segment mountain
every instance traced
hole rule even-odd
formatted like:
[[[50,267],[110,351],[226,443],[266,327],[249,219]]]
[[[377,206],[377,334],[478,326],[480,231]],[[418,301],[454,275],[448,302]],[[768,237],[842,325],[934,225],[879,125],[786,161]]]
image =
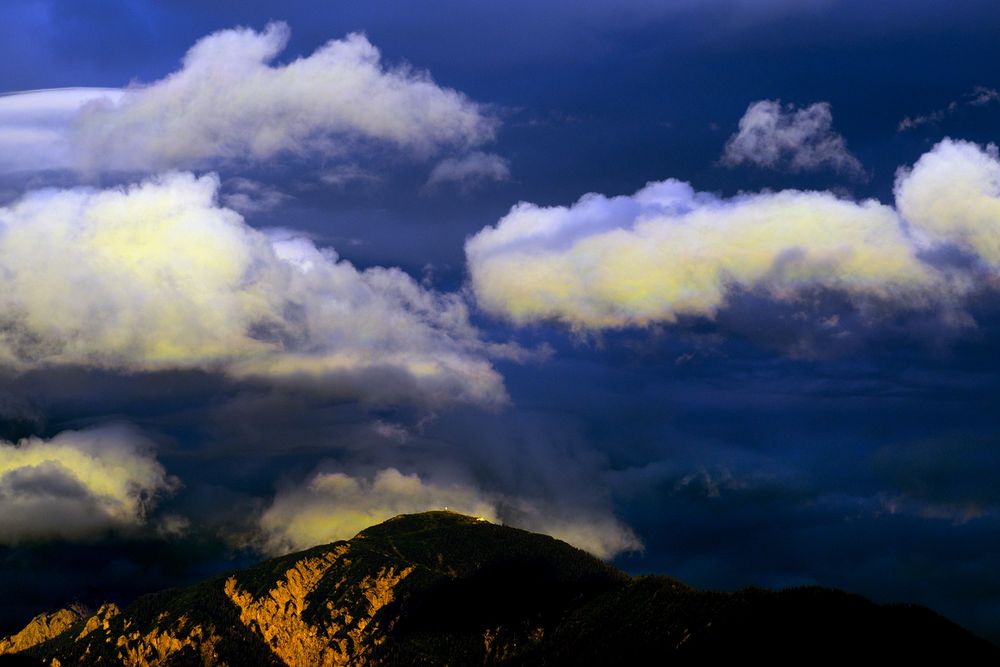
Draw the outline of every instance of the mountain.
[[[925,608],[912,605],[878,605],[856,595],[814,587],[780,590],[747,589],[731,593],[701,591],[664,576],[631,577],[557,539],[439,510],[395,518],[365,530],[352,539],[284,556],[192,586],[145,595],[122,609],[110,603],[91,613],[75,607],[36,617],[18,635],[2,640],[0,665],[228,665],[232,667],[350,665],[463,665],[478,664],[553,665],[695,663],[731,658],[762,658],[783,663],[857,659],[940,660],[963,664],[1000,664],[1000,650]]]

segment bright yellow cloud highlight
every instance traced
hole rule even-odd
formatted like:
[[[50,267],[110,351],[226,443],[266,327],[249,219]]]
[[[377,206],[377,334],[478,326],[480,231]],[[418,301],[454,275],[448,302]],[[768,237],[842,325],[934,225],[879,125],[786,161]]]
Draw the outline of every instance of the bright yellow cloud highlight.
[[[377,472],[371,480],[355,478],[342,473],[319,473],[312,477],[304,488],[291,489],[278,495],[272,505],[261,517],[260,524],[267,538],[267,550],[278,553],[307,548],[318,544],[351,538],[363,529],[399,514],[443,508],[496,521],[494,505],[479,498],[474,490],[460,485],[440,485],[423,482],[417,475],[404,475],[392,467]]]
[[[66,431],[49,440],[29,438],[16,443],[0,442],[0,542],[9,543],[33,539],[86,537],[113,528],[127,528],[141,524],[149,507],[157,496],[173,490],[177,484],[150,453],[149,443],[137,433],[124,427],[105,427],[83,431]]]
[[[35,192],[0,212],[0,264],[7,278],[6,293],[0,297],[0,318],[12,320],[15,329],[40,340],[34,354],[23,355],[7,330],[3,336],[9,361],[16,364],[42,357],[47,361],[107,365],[129,365],[143,369],[206,364],[234,355],[266,350],[268,345],[247,336],[247,329],[255,322],[267,321],[279,306],[261,281],[252,281],[255,259],[271,252],[265,239],[248,228],[236,213],[213,206],[217,180],[176,174],[127,189],[99,191],[76,190]]]
[[[695,191],[677,180],[651,184],[631,197],[606,198],[590,194],[571,207],[542,208],[521,203],[496,225],[469,239],[466,247],[473,287],[481,306],[521,323],[543,319],[557,319],[579,328],[606,328],[674,321],[682,315],[714,316],[735,290],[760,291],[776,299],[793,299],[803,288],[829,288],[857,297],[919,301],[942,284],[938,272],[919,259],[894,210],[875,201],[849,202],[827,193],[789,191],[723,200]]]
[[[494,226],[483,229],[465,243],[472,287],[481,307],[519,323],[556,319],[579,329],[617,328],[675,321],[681,316],[715,317],[737,294],[746,293],[792,303],[817,290],[835,291],[860,306],[875,304],[891,310],[937,308],[948,322],[969,322],[957,309],[968,292],[988,286],[983,269],[993,273],[1000,265],[1000,159],[996,147],[946,139],[920,158],[912,169],[899,171],[895,188],[896,208],[871,200],[856,202],[824,192],[783,191],[724,198],[694,191],[688,184],[674,180],[652,183],[634,195],[610,198],[590,193],[571,206],[543,207],[521,202]],[[934,251],[950,249],[964,253],[977,264],[969,270],[934,257]]]
[[[371,268],[363,272],[304,238],[285,231],[264,233],[249,227],[238,213],[217,205],[218,177],[173,172],[127,188],[32,191],[0,211],[0,270],[5,288],[0,294],[0,364],[23,370],[49,365],[78,365],[135,371],[200,368],[271,381],[304,382],[317,389],[365,400],[438,404],[460,402],[496,405],[506,401],[502,380],[487,358],[488,348],[471,325],[461,297],[428,291],[399,269]]]
[[[468,485],[425,480],[415,474],[404,474],[392,467],[377,472],[370,478],[352,476],[342,473],[316,473],[303,485],[280,491],[269,508],[262,515],[259,523],[266,551],[278,554],[339,540],[349,539],[365,528],[400,514],[447,508],[453,511],[552,535],[602,558],[609,558],[623,551],[640,548],[641,544],[631,530],[608,513],[588,513],[560,510],[543,503],[482,492]]]

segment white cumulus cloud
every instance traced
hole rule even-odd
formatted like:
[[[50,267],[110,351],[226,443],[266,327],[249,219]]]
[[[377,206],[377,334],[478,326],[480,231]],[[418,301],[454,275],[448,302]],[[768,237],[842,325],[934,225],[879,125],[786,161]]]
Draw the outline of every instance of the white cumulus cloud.
[[[911,169],[900,170],[895,187],[897,206],[901,215],[911,227],[928,236],[932,242],[951,244],[978,258],[995,270],[1000,268],[1000,161],[996,145],[989,145],[985,150],[971,142],[944,140],[921,157]]]
[[[177,484],[154,458],[148,442],[139,434],[127,428],[118,426],[79,431],[65,431],[50,439],[28,438],[16,443],[0,441],[0,543],[56,538],[84,538],[111,529],[138,526],[157,497],[176,488]]]
[[[751,164],[759,167],[797,172],[831,169],[859,177],[864,177],[864,170],[859,160],[847,150],[845,139],[832,129],[832,114],[829,103],[819,102],[800,109],[792,105],[783,106],[779,100],[761,100],[751,103],[739,123],[739,131],[730,137],[725,147],[721,162],[729,166]]]
[[[442,147],[468,148],[492,139],[497,120],[459,92],[437,85],[427,73],[404,67],[386,67],[378,50],[361,33],[328,42],[311,54],[283,64],[272,64],[288,43],[289,29],[284,23],[271,23],[261,32],[243,28],[224,30],[200,39],[185,55],[181,69],[154,83],[132,85],[120,91],[40,91],[0,98],[0,168],[11,171],[58,167],[100,171],[116,170],[150,172],[174,168],[197,168],[235,161],[257,163],[282,155],[336,158],[372,142],[383,142],[417,154],[429,154]]]
[[[825,287],[860,296],[919,298],[937,282],[935,271],[920,261],[892,209],[873,201],[853,203],[826,193],[790,191],[725,199],[694,191],[687,183],[671,180],[651,184],[631,197],[588,195],[570,207],[542,207],[520,203],[494,227],[484,229],[467,242],[466,249],[473,288],[481,307],[521,323],[546,319],[561,320],[577,328],[610,328],[673,321],[684,315],[712,317],[725,306],[733,290],[762,290],[777,299],[792,297],[806,287]]]
[[[571,206],[542,207],[527,203],[517,205],[493,227],[487,227],[467,241],[466,250],[472,287],[481,307],[519,323],[555,319],[580,329],[614,328],[675,321],[683,315],[714,317],[737,292],[755,292],[780,301],[794,301],[809,289],[834,290],[858,302],[873,300],[899,308],[924,307],[960,300],[963,290],[976,288],[975,278],[933,264],[926,252],[945,245],[959,248],[995,270],[1000,260],[1000,166],[995,148],[984,149],[972,143],[945,140],[898,176],[895,208],[872,200],[854,202],[821,192],[787,191],[746,195],[727,199],[695,191],[690,185],[674,180],[652,183],[632,196],[609,197],[590,193]]]
[[[237,377],[293,382],[353,398],[438,404],[456,401],[495,405],[506,400],[502,380],[485,356],[485,345],[469,322],[466,305],[459,296],[427,290],[399,269],[376,267],[362,271],[305,238],[286,231],[261,232],[248,226],[239,214],[218,204],[219,179],[213,175],[198,177],[188,173],[171,173],[128,187],[103,190],[84,188],[33,191],[0,210],[0,270],[5,286],[0,295],[0,364],[19,371],[55,365],[76,365],[133,371],[196,368],[222,371]]]

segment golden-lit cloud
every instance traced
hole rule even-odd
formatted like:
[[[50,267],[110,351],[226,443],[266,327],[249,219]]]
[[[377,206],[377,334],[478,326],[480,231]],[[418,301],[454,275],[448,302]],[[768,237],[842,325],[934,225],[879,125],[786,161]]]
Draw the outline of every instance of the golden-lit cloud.
[[[376,472],[372,479],[357,478],[341,473],[317,473],[305,484],[279,493],[272,504],[261,517],[260,526],[267,539],[267,549],[275,554],[307,548],[318,544],[351,538],[361,530],[399,514],[446,508],[454,511],[495,521],[496,517],[493,504],[480,498],[473,489],[459,485],[439,485],[425,482],[415,475],[404,475],[392,467]]]
[[[485,228],[465,243],[472,288],[482,308],[520,323],[554,319],[580,329],[616,328],[674,321],[683,316],[714,317],[738,293],[752,292],[779,301],[796,301],[806,290],[829,289],[857,302],[872,301],[893,308],[925,308],[962,298],[962,291],[976,286],[928,258],[928,252],[944,244],[953,245],[994,266],[1000,261],[1000,167],[995,149],[946,140],[922,157],[911,171],[901,172],[896,186],[897,208],[872,200],[852,201],[824,192],[785,191],[742,195],[728,199],[696,191],[689,185],[674,179],[650,184],[632,196],[608,197],[590,193],[571,206],[542,207],[521,202],[494,226]]]
[[[115,528],[135,527],[142,523],[148,510],[157,497],[174,489],[177,483],[152,456],[149,444],[141,435],[125,427],[105,427],[83,431],[65,431],[50,439],[28,438],[16,443],[0,441],[0,543],[53,538],[83,538]]]
[[[265,550],[271,553],[284,553],[338,540],[349,539],[365,528],[400,514],[445,509],[551,535],[603,558],[609,558],[623,551],[638,549],[641,545],[634,533],[611,515],[568,511],[528,500],[483,492],[465,484],[429,481],[415,474],[404,474],[392,467],[375,472],[371,478],[351,476],[340,472],[315,474],[305,484],[285,489],[277,494],[269,508],[261,515],[259,523]]]
[[[5,288],[0,295],[0,364],[19,371],[54,365],[78,365],[130,371],[197,368],[226,372],[236,377],[302,383],[336,394],[379,401],[503,403],[506,399],[502,380],[485,356],[486,347],[468,320],[467,307],[459,297],[426,290],[401,270],[375,267],[362,271],[305,238],[286,231],[259,232],[246,224],[238,213],[217,205],[218,177],[172,172],[126,188],[32,191],[0,211],[0,268]]]
[[[685,183],[668,181],[651,184],[631,197],[586,196],[573,206],[544,208],[520,203],[496,225],[471,238],[466,246],[473,289],[482,307],[520,322],[554,318],[580,328],[619,327],[673,321],[682,315],[714,316],[734,289],[761,289],[776,298],[785,298],[803,287],[820,286],[855,294],[918,299],[938,282],[935,271],[920,261],[891,208],[872,201],[856,204],[825,193],[788,191],[723,200],[695,191]]]

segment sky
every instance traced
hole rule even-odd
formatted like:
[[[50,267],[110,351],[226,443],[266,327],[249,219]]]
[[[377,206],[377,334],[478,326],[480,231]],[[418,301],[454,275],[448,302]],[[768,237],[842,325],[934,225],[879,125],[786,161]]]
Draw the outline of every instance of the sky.
[[[844,588],[879,601],[918,602],[999,643],[1000,625],[1000,187],[997,7],[993,2],[725,0],[464,3],[146,2],[13,0],[0,7],[0,580],[0,633],[67,602],[119,601],[352,534],[396,514],[443,507],[554,535],[634,573],[663,573],[704,588],[816,585]]]

